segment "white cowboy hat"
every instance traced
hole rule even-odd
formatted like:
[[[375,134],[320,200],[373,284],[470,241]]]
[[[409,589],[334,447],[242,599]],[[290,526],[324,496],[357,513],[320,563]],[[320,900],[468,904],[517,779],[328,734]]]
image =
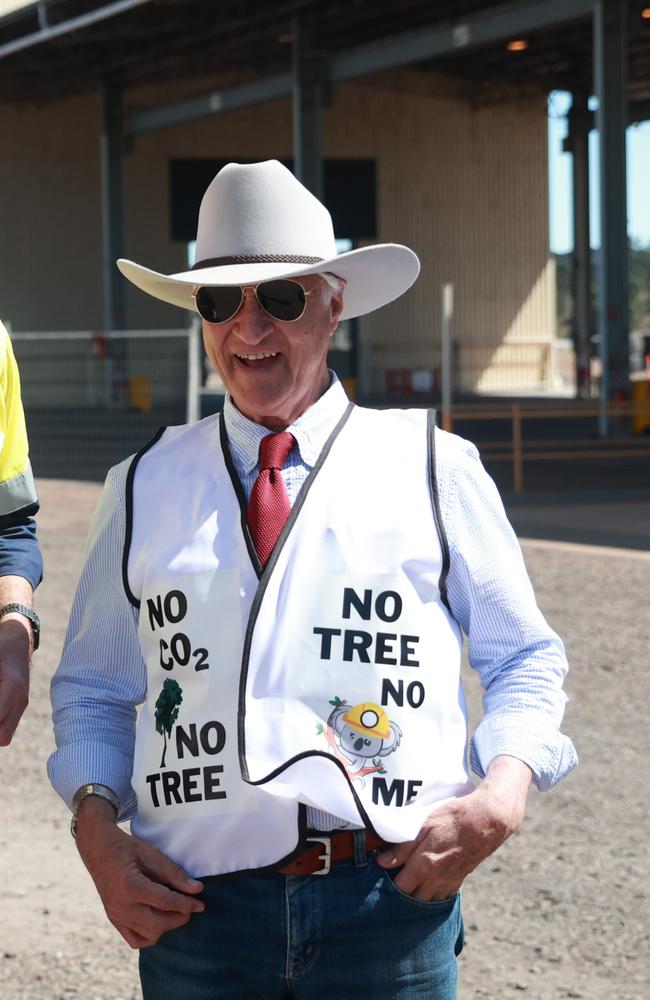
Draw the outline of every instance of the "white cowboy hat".
[[[407,247],[396,244],[378,244],[337,255],[331,216],[325,207],[277,160],[244,165],[231,163],[222,168],[207,188],[200,206],[196,247],[196,263],[191,270],[166,276],[125,259],[118,260],[117,265],[125,277],[148,294],[186,309],[194,310],[193,288],[200,285],[249,285],[273,278],[317,273],[332,272],[346,281],[342,319],[363,315],[392,301],[406,291],[416,279],[420,267],[417,255]]]

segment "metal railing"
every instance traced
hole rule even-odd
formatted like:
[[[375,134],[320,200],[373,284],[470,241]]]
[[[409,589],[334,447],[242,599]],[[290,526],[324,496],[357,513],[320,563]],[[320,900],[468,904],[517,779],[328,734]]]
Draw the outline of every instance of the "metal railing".
[[[27,421],[33,469],[38,476],[62,478],[102,479],[109,467],[143,446],[161,425],[184,423],[197,418],[200,380],[200,351],[197,330],[179,329],[175,330],[81,331],[46,331],[13,333],[12,341],[20,372],[23,403]]]
[[[459,421],[508,421],[511,426],[510,441],[483,441],[480,445],[481,453],[492,462],[512,462],[513,491],[518,494],[524,490],[524,462],[547,461],[640,458],[650,458],[650,439],[626,437],[592,438],[558,438],[547,440],[524,440],[523,421],[554,420],[593,420],[595,428],[604,407],[598,402],[585,402],[578,401],[565,405],[540,405],[517,402],[490,405],[481,403],[458,405],[442,412],[442,428],[451,432]],[[610,403],[607,407],[608,417],[636,425],[635,429],[641,432],[650,430],[650,395],[644,400]]]

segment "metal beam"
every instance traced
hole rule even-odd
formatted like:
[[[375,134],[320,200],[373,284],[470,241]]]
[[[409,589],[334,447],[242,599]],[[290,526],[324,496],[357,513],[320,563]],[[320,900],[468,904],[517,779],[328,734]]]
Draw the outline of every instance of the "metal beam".
[[[569,117],[571,141],[573,189],[572,199],[574,240],[573,261],[573,290],[574,310],[572,331],[576,360],[576,381],[577,395],[581,398],[590,398],[590,341],[592,324],[591,295],[591,260],[589,218],[589,133],[591,122],[587,93],[574,91]]]
[[[141,6],[152,0],[118,0],[89,12],[51,26],[43,23],[40,5],[38,10],[41,26],[40,30],[0,45],[0,59],[28,49],[61,36],[83,29],[106,19],[123,13],[133,8]]]
[[[220,91],[214,91],[208,94],[158,107],[132,113],[127,120],[127,131],[132,134],[156,130],[169,126],[184,123],[211,115],[253,105],[277,98],[289,96],[292,92],[293,84],[293,74],[287,73],[264,79],[258,82],[233,87]]]
[[[333,54],[322,65],[324,77],[333,82],[352,78],[378,71],[415,63],[493,43],[548,26],[591,16],[594,0],[536,0],[528,3],[513,3],[470,17],[453,25],[437,26],[394,37],[390,41],[368,45]],[[128,117],[127,130],[133,134],[157,129],[280,97],[292,96],[293,90],[293,74],[284,74],[263,79],[251,84],[229,88],[188,100],[133,113]]]
[[[454,25],[436,26],[393,38],[387,42],[359,47],[331,57],[329,74],[331,81],[341,80],[426,60],[490,44],[553,25],[591,16],[593,8],[593,0],[538,0],[532,3],[515,3],[499,7],[465,19],[459,19]]]
[[[49,24],[45,0],[39,0],[37,8],[37,13],[39,28],[41,31],[46,30],[49,26]]]
[[[597,322],[602,369],[601,382],[599,431],[604,437],[609,431],[607,405],[613,395],[629,389],[629,350],[628,305],[626,180],[626,123],[627,119],[626,94],[626,4],[620,0],[596,0],[594,8],[594,55],[595,89],[598,100],[597,120],[599,139],[601,245],[598,257],[598,317]]]
[[[322,59],[316,50],[314,26],[309,17],[297,15],[293,19],[292,29],[293,43],[293,134],[294,170],[296,177],[320,200],[323,196],[322,130],[321,112],[323,81]]]

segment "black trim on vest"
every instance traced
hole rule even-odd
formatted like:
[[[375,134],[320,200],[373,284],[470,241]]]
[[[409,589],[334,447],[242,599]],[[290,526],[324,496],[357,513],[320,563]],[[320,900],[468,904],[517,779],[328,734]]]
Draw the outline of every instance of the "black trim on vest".
[[[125,532],[122,562],[122,576],[124,589],[127,597],[131,604],[139,610],[141,603],[132,592],[128,580],[128,561],[132,537],[133,523],[133,487],[135,472],[138,464],[143,455],[156,444],[165,432],[166,427],[160,427],[153,438],[141,449],[134,455],[129,468],[125,488]]]
[[[247,502],[243,488],[233,462],[226,431],[225,420],[222,412],[219,416],[219,432],[220,442],[226,466],[239,503],[240,509],[242,532],[252,565],[259,579],[262,575],[263,569],[253,542],[247,522]]]
[[[342,762],[327,752],[318,750],[312,750],[299,753],[275,769],[263,778],[256,781],[251,781],[247,778],[248,783],[254,786],[261,786],[272,780],[291,766],[301,760],[313,757],[321,757],[328,760],[339,768],[348,782],[349,789],[352,795],[364,827],[379,837],[380,836],[374,827],[349,777],[348,771]]]
[[[351,401],[328,438],[314,466],[303,484],[293,505],[292,509],[269,559],[263,571],[251,608],[246,632],[242,657],[242,668],[240,678],[240,687],[238,717],[238,749],[242,779],[252,784],[257,784],[250,781],[245,755],[245,698],[248,667],[253,631],[269,579],[281,551],[318,473],[322,467],[336,439],[349,418],[355,405]]]
[[[430,408],[427,412],[427,440],[429,480],[429,488],[435,523],[443,556],[442,567],[438,583],[441,599],[448,611],[453,614],[448,598],[446,582],[450,566],[450,557],[448,541],[441,514],[439,494],[436,471],[435,435],[436,429],[436,411]]]

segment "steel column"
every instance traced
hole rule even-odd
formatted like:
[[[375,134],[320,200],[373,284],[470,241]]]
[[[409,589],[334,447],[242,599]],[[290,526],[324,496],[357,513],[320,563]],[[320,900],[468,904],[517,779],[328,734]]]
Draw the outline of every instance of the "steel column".
[[[323,194],[323,177],[321,112],[323,92],[323,62],[315,47],[313,23],[305,17],[297,15],[293,18],[292,30],[293,40],[293,125],[294,171],[297,178],[317,197],[322,200]]]
[[[574,312],[572,333],[576,358],[576,385],[578,397],[585,398],[589,396],[590,339],[592,331],[591,283],[591,260],[589,218],[589,134],[592,116],[588,108],[588,96],[585,92],[575,91],[569,116],[569,138],[572,155],[574,248],[573,253],[573,284]]]
[[[598,103],[596,118],[599,136],[601,246],[598,258],[598,328],[602,366],[600,435],[607,435],[609,428],[607,405],[613,395],[629,389],[629,356],[626,187],[626,133],[627,111],[626,88],[626,4],[620,0],[596,0],[594,8],[594,55],[595,87]]]
[[[103,123],[100,141],[101,170],[102,246],[103,285],[103,327],[106,331],[124,329],[126,325],[125,304],[125,283],[116,268],[115,261],[123,253],[123,115],[121,90],[109,82],[105,82],[103,89]]]

